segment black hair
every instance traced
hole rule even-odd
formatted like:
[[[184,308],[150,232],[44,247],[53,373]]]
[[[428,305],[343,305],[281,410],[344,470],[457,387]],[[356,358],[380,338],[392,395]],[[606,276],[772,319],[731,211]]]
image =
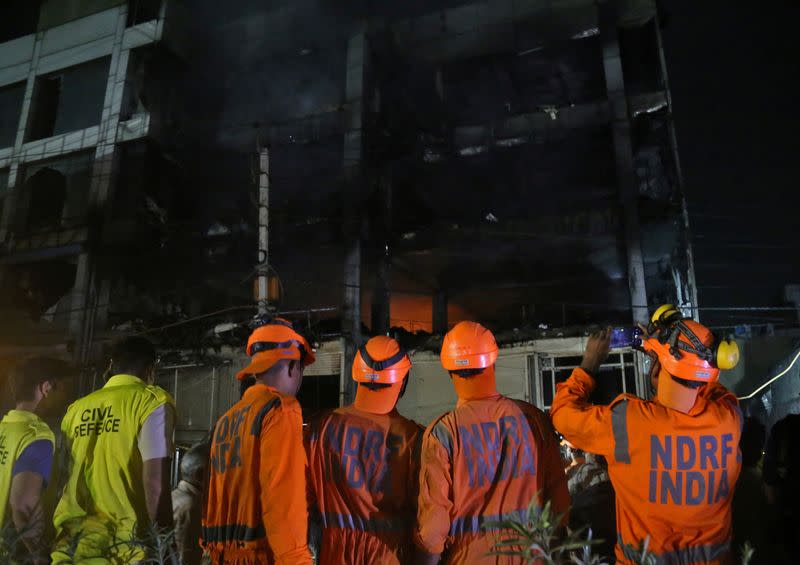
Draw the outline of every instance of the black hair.
[[[128,374],[142,378],[149,370],[155,366],[157,358],[155,348],[149,340],[140,336],[133,336],[124,338],[114,344],[111,351],[111,366],[112,374]]]
[[[670,375],[673,380],[681,385],[691,389],[697,389],[708,383],[704,381],[689,380]]]
[[[11,370],[9,380],[11,391],[12,399],[15,404],[21,402],[33,400],[36,388],[44,382],[53,382],[73,376],[74,372],[67,362],[53,358],[41,357],[33,357],[20,362]]]
[[[462,378],[470,378],[478,375],[484,372],[487,368],[473,368],[469,369],[465,369],[461,370],[450,371],[451,376],[453,375],[458,376]]]
[[[358,382],[358,386],[366,388],[372,391],[382,390],[391,387],[392,385],[388,383],[366,382]]]

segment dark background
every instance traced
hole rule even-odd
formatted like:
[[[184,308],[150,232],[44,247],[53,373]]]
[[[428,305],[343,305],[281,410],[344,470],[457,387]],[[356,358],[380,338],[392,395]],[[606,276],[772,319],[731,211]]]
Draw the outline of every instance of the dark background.
[[[776,305],[783,302],[783,284],[800,281],[800,233],[798,185],[798,98],[800,87],[796,28],[800,14],[797,2],[767,2],[676,1],[664,3],[665,16],[663,36],[672,90],[678,140],[689,208],[700,306]],[[704,314],[718,323],[768,320],[769,314],[717,313]]]

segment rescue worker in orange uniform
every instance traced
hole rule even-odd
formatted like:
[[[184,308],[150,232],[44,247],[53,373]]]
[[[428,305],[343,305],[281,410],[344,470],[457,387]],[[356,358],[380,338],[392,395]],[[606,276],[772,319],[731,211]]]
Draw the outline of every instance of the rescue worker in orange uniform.
[[[425,431],[422,447],[418,520],[414,540],[419,549],[418,563],[438,563],[443,556],[445,563],[464,564],[518,563],[511,557],[488,555],[503,532],[491,531],[491,524],[509,518],[526,519],[530,502],[537,497],[540,505],[550,500],[554,513],[561,514],[566,524],[569,501],[566,478],[560,456],[558,440],[547,416],[529,403],[504,397],[496,391],[494,366],[498,356],[498,346],[491,332],[476,322],[460,322],[445,336],[441,352],[441,363],[450,374],[458,399],[456,408],[433,421]]]
[[[354,405],[334,410],[311,424],[308,446],[312,508],[318,513],[323,528],[319,564],[403,564],[412,562],[414,553],[411,537],[415,520],[419,470],[419,453],[423,429],[414,422],[400,415],[395,408],[408,383],[411,365],[408,355],[394,339],[382,335],[371,339],[358,350],[352,366],[352,378],[358,383]]]
[[[304,368],[316,360],[308,342],[285,320],[276,318],[271,320],[262,319],[247,341],[247,352],[251,358],[250,364],[236,375],[238,379],[253,381],[240,400],[219,419],[214,430],[208,473],[209,478],[203,514],[201,546],[214,564],[311,564],[312,560],[307,543],[308,520],[306,486],[307,461],[303,447],[301,408],[295,397],[302,381]]]
[[[711,331],[697,322],[685,318],[670,304],[656,310],[641,346],[651,364],[649,374],[656,396],[650,402],[624,393],[607,406],[594,406],[587,399],[594,388],[598,369],[608,355],[611,333],[607,330],[590,336],[581,365],[565,383],[559,384],[551,409],[554,425],[575,447],[605,456],[608,460],[610,477],[616,493],[617,517],[617,563],[633,564],[636,552],[648,538],[649,550],[659,563],[730,563],[734,561],[731,545],[731,506],[733,490],[740,471],[739,443],[742,420],[736,397],[717,382],[720,369],[732,368],[738,361],[738,348],[734,342],[716,340]]]

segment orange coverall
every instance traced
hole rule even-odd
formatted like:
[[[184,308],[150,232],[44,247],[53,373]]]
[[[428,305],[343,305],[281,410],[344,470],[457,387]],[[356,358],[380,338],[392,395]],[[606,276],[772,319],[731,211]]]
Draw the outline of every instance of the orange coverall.
[[[349,406],[334,410],[312,423],[308,439],[309,469],[309,490],[312,508],[318,512],[323,526],[319,563],[323,565],[344,563],[351,564],[396,564],[411,563],[413,559],[412,531],[416,513],[419,469],[419,454],[423,430],[414,422],[402,416],[395,410],[385,415],[368,413]]]
[[[444,553],[442,562],[464,564],[518,563],[519,559],[502,556],[488,556],[495,542],[502,538],[503,532],[488,530],[487,524],[510,518],[525,519],[531,502],[539,492],[542,506],[549,499],[556,514],[564,514],[565,524],[569,501],[566,478],[561,460],[556,436],[546,415],[528,403],[507,398],[499,394],[477,400],[460,401],[455,409],[431,423],[423,437],[418,519],[414,540],[419,547],[431,554]]]
[[[238,564],[312,564],[312,559],[307,544],[308,521],[306,487],[306,459],[303,447],[301,409],[295,398],[281,395],[275,389],[259,383],[246,390],[242,398],[216,424],[211,449],[208,485],[202,521],[202,546],[215,563]]]
[[[729,563],[733,561],[731,550],[731,505],[733,490],[740,471],[740,453],[738,449],[742,419],[735,396],[718,383],[712,383],[700,389],[696,404],[687,415],[654,402],[623,394],[607,406],[594,406],[587,400],[595,385],[594,378],[578,367],[566,382],[559,384],[551,410],[553,422],[566,439],[580,449],[605,456],[608,460],[610,477],[616,493],[617,538],[616,557],[619,564],[631,564],[636,549],[649,537],[649,549],[659,563]]]

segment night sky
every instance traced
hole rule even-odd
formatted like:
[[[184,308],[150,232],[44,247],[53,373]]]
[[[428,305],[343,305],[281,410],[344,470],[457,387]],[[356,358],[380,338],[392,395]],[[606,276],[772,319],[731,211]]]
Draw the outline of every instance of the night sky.
[[[701,306],[781,305],[784,284],[800,282],[800,233],[798,183],[798,87],[797,26],[800,14],[798,2],[753,3],[710,1],[699,2],[681,1],[665,3],[667,16],[664,39],[672,90],[678,139],[688,201]],[[768,321],[775,314],[706,314],[718,323],[733,323],[737,320]]]

